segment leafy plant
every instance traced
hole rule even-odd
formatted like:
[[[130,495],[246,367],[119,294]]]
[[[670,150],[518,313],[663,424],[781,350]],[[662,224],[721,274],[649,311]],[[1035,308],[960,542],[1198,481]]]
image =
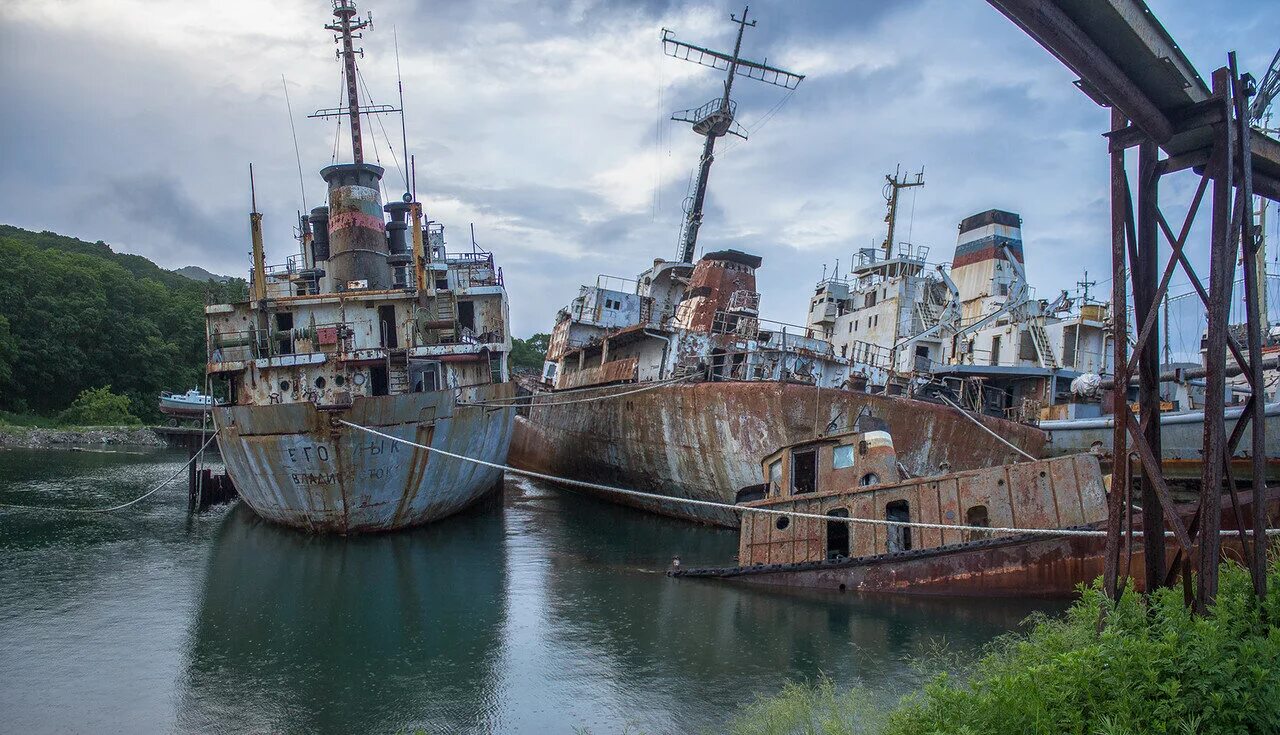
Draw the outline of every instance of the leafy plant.
[[[541,373],[549,345],[550,335],[545,333],[536,333],[527,339],[513,338],[512,343],[512,349],[509,356],[512,368]]]
[[[60,414],[59,419],[63,424],[75,426],[114,426],[140,424],[140,420],[130,413],[130,402],[128,397],[111,392],[110,386],[83,390],[68,409]]]
[[[870,716],[865,699],[838,694],[826,679],[813,686],[789,685],[777,696],[750,705],[729,729],[743,734],[882,733],[893,735],[957,735],[976,733],[1107,735],[1126,733],[1196,734],[1280,733],[1280,557],[1273,556],[1269,567],[1268,596],[1260,611],[1247,570],[1232,561],[1221,564],[1219,596],[1208,616],[1196,616],[1184,607],[1181,590],[1162,589],[1145,599],[1128,589],[1117,604],[1102,595],[1100,582],[1093,583],[1062,618],[1037,617],[1028,632],[999,638],[962,677],[949,672],[937,673],[922,689],[904,698],[883,721]],[[1105,612],[1106,626],[1098,633],[1097,620]]]

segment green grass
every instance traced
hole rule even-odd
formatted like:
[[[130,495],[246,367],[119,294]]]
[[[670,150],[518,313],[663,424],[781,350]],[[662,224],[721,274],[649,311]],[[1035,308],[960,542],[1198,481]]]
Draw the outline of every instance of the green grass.
[[[1183,607],[1181,590],[1160,590],[1147,601],[1130,591],[1114,606],[1094,583],[1062,618],[1034,617],[1027,633],[1006,635],[989,646],[982,657],[962,675],[941,672],[887,713],[878,712],[868,698],[853,691],[841,692],[827,679],[810,685],[790,684],[777,695],[756,701],[729,724],[729,731],[739,735],[842,735],[868,732],[887,735],[1070,734],[1074,735],[1280,733],[1280,557],[1273,557],[1269,569],[1269,593],[1261,619],[1247,571],[1232,562],[1222,564],[1218,601],[1208,617],[1194,616]],[[1096,622],[1105,610],[1108,622],[1100,634]]]
[[[0,429],[17,428],[57,428],[61,426],[57,418],[27,413],[17,413],[6,411],[0,411]]]

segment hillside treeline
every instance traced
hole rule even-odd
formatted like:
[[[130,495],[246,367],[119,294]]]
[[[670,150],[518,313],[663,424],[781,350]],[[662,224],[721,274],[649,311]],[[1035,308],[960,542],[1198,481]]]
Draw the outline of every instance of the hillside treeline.
[[[48,232],[38,233],[0,224],[0,411],[53,415],[67,408],[83,390],[110,386],[113,393],[128,396],[132,413],[146,420],[158,420],[157,399],[162,390],[182,391],[203,385],[205,344],[203,308],[207,300],[218,303],[245,297],[246,283],[240,278],[223,285],[212,281],[201,283],[163,269],[144,257],[113,252],[105,242],[90,243]]]

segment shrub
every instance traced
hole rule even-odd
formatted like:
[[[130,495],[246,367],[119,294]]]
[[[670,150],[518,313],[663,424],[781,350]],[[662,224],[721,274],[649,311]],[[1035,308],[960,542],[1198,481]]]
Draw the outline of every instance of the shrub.
[[[139,424],[140,420],[130,413],[130,402],[127,396],[112,393],[110,385],[99,388],[84,389],[67,410],[60,414],[59,419],[63,424],[76,426],[127,425]]]
[[[956,735],[978,733],[1108,735],[1126,733],[1171,733],[1205,735],[1220,733],[1280,733],[1280,557],[1273,556],[1268,569],[1268,596],[1260,614],[1248,572],[1234,561],[1221,564],[1219,596],[1208,617],[1196,616],[1184,607],[1181,589],[1161,589],[1147,600],[1129,590],[1116,605],[1102,594],[1100,582],[1095,582],[1061,619],[1037,618],[1028,633],[1007,635],[993,643],[963,679],[947,673],[938,674],[919,691],[904,698],[880,726],[856,730],[822,727],[823,722],[850,721],[853,713],[843,710],[846,701],[818,687],[805,699],[791,687],[776,698],[755,704],[730,726],[738,733],[880,732],[895,735]],[[770,721],[770,713],[786,713],[786,719],[767,729],[752,725]],[[1099,634],[1096,624],[1104,611],[1107,623]]]

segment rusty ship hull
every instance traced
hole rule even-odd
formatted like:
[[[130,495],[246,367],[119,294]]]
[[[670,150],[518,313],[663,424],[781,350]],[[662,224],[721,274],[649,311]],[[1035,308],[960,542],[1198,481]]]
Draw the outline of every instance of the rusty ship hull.
[[[312,403],[226,406],[214,409],[219,445],[227,469],[242,499],[260,516],[273,522],[317,532],[354,533],[393,530],[432,522],[463,510],[500,485],[502,470],[455,459],[379,437],[338,423],[343,420],[440,450],[495,463],[504,463],[512,435],[514,409],[461,404],[513,397],[514,385],[506,383],[451,390],[373,397],[357,397],[349,408],[320,410]]]
[[[1105,538],[1101,536],[1055,536],[1018,534],[914,550],[826,561],[675,570],[669,574],[678,577],[725,579],[736,582],[778,588],[808,588],[838,592],[930,596],[1021,597],[1069,598],[1076,596],[1081,585],[1088,585],[1105,573]],[[1141,511],[1133,519],[1135,535],[1131,551],[1122,554],[1121,570],[1126,576],[1143,569],[1145,557]],[[1243,559],[1240,537],[1228,534],[1222,538],[1222,559]],[[1265,496],[1268,528],[1280,517],[1280,491],[1269,489]],[[1220,499],[1224,531],[1236,530],[1231,500],[1226,495]],[[1239,496],[1243,518],[1252,517],[1253,492],[1243,491]],[[1176,509],[1185,524],[1191,525],[1197,510],[1196,504],[1183,504]],[[1181,549],[1172,537],[1165,538],[1165,560],[1174,560]],[[1146,591],[1142,573],[1131,576],[1136,590]],[[1076,526],[1081,529],[1104,530],[1105,522]],[[1198,562],[1198,551],[1189,556],[1193,569]]]
[[[512,466],[576,480],[623,487],[669,496],[733,503],[738,490],[764,482],[757,459],[782,446],[797,443],[825,431],[828,425],[846,426],[863,414],[884,421],[895,438],[900,463],[913,475],[936,475],[941,468],[972,469],[1006,462],[1014,452],[952,408],[917,400],[785,382],[721,381],[662,386],[619,398],[566,404],[555,392],[534,399],[526,416],[517,417],[509,458]],[[735,512],[602,493],[606,498],[657,513],[730,527],[739,525]],[[1046,436],[1034,427],[983,416],[981,422],[1026,452],[1040,456]],[[574,401],[636,389],[634,383],[574,392]]]

